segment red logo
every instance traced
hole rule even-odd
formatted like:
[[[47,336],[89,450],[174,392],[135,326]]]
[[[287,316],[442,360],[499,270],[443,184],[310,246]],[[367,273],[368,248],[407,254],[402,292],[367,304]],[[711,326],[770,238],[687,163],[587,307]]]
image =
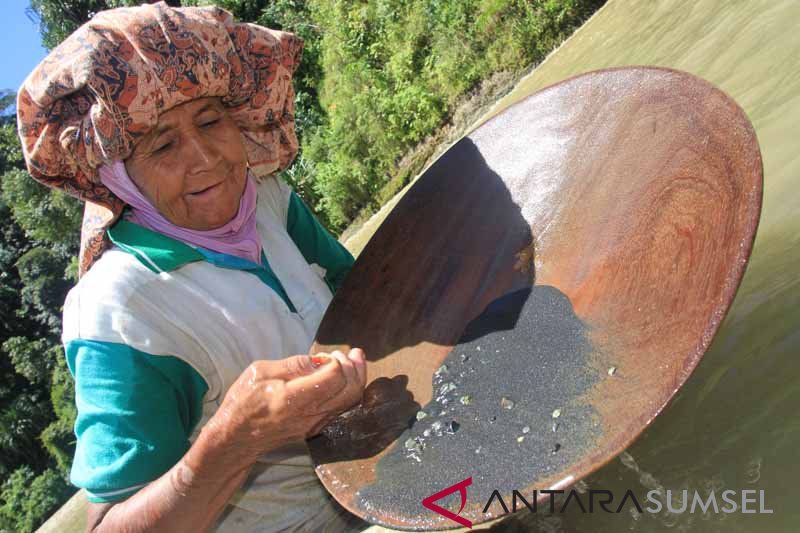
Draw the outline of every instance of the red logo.
[[[445,489],[426,498],[422,501],[422,505],[431,510],[463,526],[470,528],[472,527],[472,522],[457,515],[463,510],[466,503],[466,487],[472,484],[472,476]],[[457,491],[459,491],[461,499],[461,505],[458,513],[454,513],[433,503]]]

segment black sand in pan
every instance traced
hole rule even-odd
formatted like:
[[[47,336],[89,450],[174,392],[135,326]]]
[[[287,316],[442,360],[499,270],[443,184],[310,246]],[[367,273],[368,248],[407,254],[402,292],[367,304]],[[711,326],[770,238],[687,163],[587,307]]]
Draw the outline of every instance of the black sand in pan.
[[[505,495],[563,469],[565,465],[578,459],[586,451],[575,443],[591,443],[598,430],[590,407],[577,404],[576,399],[600,377],[587,363],[591,349],[584,324],[577,318],[567,297],[552,286],[533,286],[507,295],[494,301],[482,314],[468,325],[463,336],[434,376],[434,399],[422,408],[411,428],[399,438],[394,448],[377,464],[377,481],[356,493],[356,501],[369,517],[373,508],[399,516],[417,516],[425,510],[421,506],[422,499],[470,476],[474,479],[468,493],[485,502],[495,488]],[[441,506],[458,511],[460,503],[457,493],[436,502]]]

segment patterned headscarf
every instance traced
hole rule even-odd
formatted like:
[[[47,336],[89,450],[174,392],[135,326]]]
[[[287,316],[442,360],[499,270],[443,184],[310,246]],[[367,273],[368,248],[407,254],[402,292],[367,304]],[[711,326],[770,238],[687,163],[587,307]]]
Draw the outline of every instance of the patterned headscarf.
[[[34,179],[86,201],[81,237],[80,273],[84,274],[109,245],[105,232],[119,217],[125,204],[100,182],[98,167],[128,158],[137,140],[153,128],[162,113],[182,103],[201,97],[219,97],[243,133],[250,171],[259,179],[287,167],[298,152],[294,123],[294,93],[291,81],[302,51],[302,41],[295,35],[235,21],[229,13],[217,7],[172,8],[162,3],[99,12],[51,52],[26,79],[18,94],[17,109],[18,129],[28,170]]]

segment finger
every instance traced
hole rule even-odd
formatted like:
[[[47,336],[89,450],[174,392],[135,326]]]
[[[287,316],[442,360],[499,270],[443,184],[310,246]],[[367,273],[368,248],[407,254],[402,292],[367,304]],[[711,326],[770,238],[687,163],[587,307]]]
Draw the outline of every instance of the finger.
[[[364,352],[359,348],[352,348],[348,354],[348,358],[352,361],[355,367],[362,387],[365,387],[367,378],[366,371],[366,360]]]
[[[274,373],[271,377],[274,379],[282,379],[288,381],[292,379],[313,373],[317,368],[308,355],[296,355],[273,362],[275,363]]]
[[[346,380],[346,386],[342,391],[326,403],[325,407],[333,411],[341,412],[349,408],[358,403],[361,399],[363,388],[354,365],[343,353],[337,350],[331,353],[331,356],[336,358],[340,365]]]
[[[341,365],[344,373],[347,380],[347,384],[345,392],[348,398],[353,398],[357,393],[359,399],[362,388],[360,378],[356,369],[354,362],[342,352],[338,350],[331,353],[332,356],[337,358]]]
[[[342,392],[347,385],[347,380],[340,363],[335,357],[329,357],[327,363],[317,368],[313,373],[287,381],[286,386],[287,393],[296,394],[308,394],[307,390],[312,392],[314,399],[313,404],[319,405],[327,402]]]

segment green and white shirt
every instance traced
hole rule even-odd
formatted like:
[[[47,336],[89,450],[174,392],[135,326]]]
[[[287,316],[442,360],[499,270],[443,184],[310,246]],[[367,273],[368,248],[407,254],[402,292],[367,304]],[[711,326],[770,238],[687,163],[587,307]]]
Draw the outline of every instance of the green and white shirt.
[[[77,446],[70,479],[75,485],[86,489],[91,502],[112,502],[124,499],[161,475],[180,459],[207,419],[216,411],[230,385],[252,361],[307,353],[326,308],[353,262],[352,256],[316,220],[300,198],[281,180],[270,177],[258,185],[257,227],[263,246],[262,266],[237,257],[194,247],[121,219],[108,233],[114,244],[68,294],[64,309],[63,340],[70,369],[75,379],[78,416],[76,423]],[[305,446],[301,443],[264,455],[220,522],[218,531],[306,530],[336,523],[336,510],[317,479]]]

